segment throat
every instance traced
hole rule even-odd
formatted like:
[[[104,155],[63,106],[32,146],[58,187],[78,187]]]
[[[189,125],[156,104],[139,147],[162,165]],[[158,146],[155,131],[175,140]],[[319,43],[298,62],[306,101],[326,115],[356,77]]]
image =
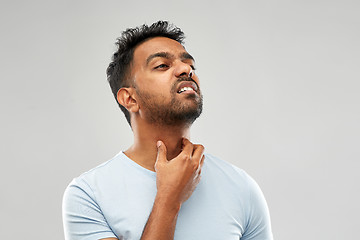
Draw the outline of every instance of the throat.
[[[125,151],[125,153],[129,158],[148,169],[153,170],[154,165],[156,161],[157,153],[157,143],[159,140],[163,142],[166,147],[167,151],[167,156],[168,160],[170,160],[177,156],[181,152],[182,146],[182,139],[191,137],[189,136],[189,127],[181,128],[178,126],[170,128],[168,127],[164,127],[160,128],[155,126],[151,126],[143,127],[138,126],[135,128],[133,128],[134,136],[134,144],[130,148]]]

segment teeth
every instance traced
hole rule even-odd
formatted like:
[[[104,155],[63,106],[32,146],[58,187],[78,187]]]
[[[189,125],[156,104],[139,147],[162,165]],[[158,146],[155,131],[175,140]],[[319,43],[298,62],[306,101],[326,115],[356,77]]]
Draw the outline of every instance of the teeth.
[[[194,91],[193,88],[189,87],[183,87],[183,89],[182,87],[178,93],[181,93],[187,90],[191,90]]]

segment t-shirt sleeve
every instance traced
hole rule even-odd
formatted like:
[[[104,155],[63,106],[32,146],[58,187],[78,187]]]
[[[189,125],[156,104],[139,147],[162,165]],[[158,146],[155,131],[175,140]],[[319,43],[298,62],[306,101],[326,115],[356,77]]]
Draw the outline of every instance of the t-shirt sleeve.
[[[270,217],[268,207],[266,201],[262,192],[260,188],[256,182],[248,175],[249,197],[249,209],[248,222],[241,240],[273,240],[273,237],[271,227]]]
[[[80,179],[74,179],[65,190],[62,209],[65,239],[70,240],[88,240],[116,237],[107,223],[90,187],[86,183]]]

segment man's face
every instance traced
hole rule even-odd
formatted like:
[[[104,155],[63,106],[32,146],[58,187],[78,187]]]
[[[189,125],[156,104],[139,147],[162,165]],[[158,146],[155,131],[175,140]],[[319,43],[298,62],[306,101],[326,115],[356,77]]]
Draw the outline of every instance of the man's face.
[[[131,74],[133,78],[138,98],[137,100],[140,107],[139,111],[146,120],[151,123],[156,123],[161,125],[190,124],[202,113],[202,96],[199,87],[199,80],[194,71],[194,59],[186,51],[182,45],[176,41],[165,37],[156,37],[142,43],[135,49]]]

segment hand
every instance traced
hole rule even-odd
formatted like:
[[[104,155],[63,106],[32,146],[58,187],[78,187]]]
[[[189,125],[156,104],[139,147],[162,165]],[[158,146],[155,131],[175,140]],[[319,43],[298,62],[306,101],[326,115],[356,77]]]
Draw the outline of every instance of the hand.
[[[178,156],[170,160],[167,159],[166,148],[165,144],[159,140],[158,145],[158,153],[155,165],[157,189],[157,197],[164,198],[167,203],[179,204],[179,206],[189,198],[195,189],[200,180],[201,169],[204,161],[204,146],[193,144],[188,140],[184,138],[182,143],[183,145],[183,150]]]

